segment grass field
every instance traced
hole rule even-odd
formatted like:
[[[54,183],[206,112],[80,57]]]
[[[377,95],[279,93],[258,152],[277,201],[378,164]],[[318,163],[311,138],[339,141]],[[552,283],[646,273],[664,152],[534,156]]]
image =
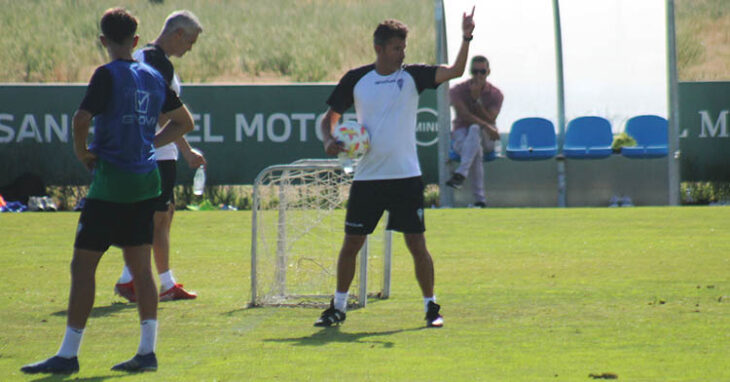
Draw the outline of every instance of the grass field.
[[[424,329],[422,305],[412,273],[412,263],[398,234],[395,241],[392,299],[372,302],[364,309],[350,311],[346,324],[339,329],[320,330],[311,326],[319,310],[295,308],[245,308],[249,295],[250,212],[178,212],[173,230],[173,267],[179,280],[200,293],[198,300],[160,304],[159,371],[154,375],[125,376],[108,371],[110,366],[133,355],[139,336],[135,305],[123,303],[111,293],[122,263],[118,249],[111,250],[100,263],[97,275],[97,299],[81,349],[79,381],[99,381],[123,376],[125,380],[199,381],[290,380],[537,381],[541,380],[590,381],[589,374],[615,373],[623,381],[730,381],[727,356],[730,352],[730,238],[727,207],[680,207],[676,208],[428,210],[428,243],[436,265],[437,292],[447,324],[443,329]],[[62,339],[69,282],[68,269],[77,212],[1,214],[0,278],[4,290],[0,297],[0,374],[3,380],[34,380],[19,374],[19,366],[54,354]]]
[[[372,60],[371,32],[378,21],[388,17],[403,20],[411,29],[408,48],[408,62],[433,63],[435,57],[434,0],[268,0],[209,0],[205,1],[185,0],[168,1],[146,0],[0,0],[0,24],[5,38],[0,41],[0,82],[87,82],[94,68],[106,61],[105,53],[95,41],[98,34],[98,18],[105,8],[122,5],[134,12],[141,20],[139,31],[142,43],[156,36],[167,14],[176,9],[189,8],[200,17],[205,29],[200,41],[184,60],[175,60],[176,70],[185,82],[283,82],[336,81],[349,68]],[[679,78],[683,81],[730,79],[730,11],[725,0],[675,0]]]

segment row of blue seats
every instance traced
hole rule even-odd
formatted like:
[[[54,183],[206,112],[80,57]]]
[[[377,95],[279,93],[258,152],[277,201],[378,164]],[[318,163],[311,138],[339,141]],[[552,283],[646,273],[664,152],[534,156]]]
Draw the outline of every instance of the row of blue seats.
[[[552,122],[543,118],[534,117],[521,119],[514,122],[511,128],[506,149],[506,154],[508,158],[522,161],[550,159],[557,155],[557,148],[555,128]],[[613,135],[610,122],[605,118],[593,116],[586,116],[571,120],[567,126],[563,148],[563,153],[566,158],[579,159],[597,159],[609,157],[612,153]],[[636,140],[637,145],[632,147],[622,147],[620,154],[628,158],[659,158],[668,155],[668,123],[666,119],[655,115],[640,115],[628,120],[625,127],[625,132]],[[485,154],[484,161],[496,159],[496,153]],[[457,161],[461,159],[451,150],[450,159]]]

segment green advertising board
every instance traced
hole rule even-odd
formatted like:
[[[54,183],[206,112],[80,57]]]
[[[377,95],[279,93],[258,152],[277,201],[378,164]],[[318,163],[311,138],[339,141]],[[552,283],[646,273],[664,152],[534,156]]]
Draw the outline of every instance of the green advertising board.
[[[190,144],[204,152],[208,162],[207,177],[209,184],[250,184],[261,169],[274,164],[289,163],[302,158],[324,158],[318,126],[327,107],[325,101],[335,85],[330,84],[307,84],[303,85],[184,85],[181,97],[191,110],[195,120],[195,130],[186,136]],[[88,184],[91,175],[75,160],[72,148],[72,116],[84,95],[85,85],[7,85],[0,87],[0,179],[0,185],[7,184],[22,173],[29,172],[37,174],[49,185]],[[417,136],[419,157],[426,183],[437,182],[437,134],[436,91],[430,90],[422,93],[418,117]],[[193,172],[182,161],[178,168],[179,183],[191,182]],[[355,119],[354,109],[344,114],[344,119]]]
[[[711,181],[730,182],[730,130],[728,130],[728,115],[730,111],[730,82],[692,82],[679,84],[680,120],[679,128],[680,144],[680,162],[681,180],[686,181]]]
[[[301,158],[320,158],[324,155],[317,127],[326,109],[325,101],[333,88],[334,84],[304,84],[300,85],[189,85],[183,87],[182,98],[194,115],[196,127],[187,137],[191,145],[202,150],[208,159],[208,184],[250,184],[261,169],[273,164],[289,163]],[[10,183],[18,176],[27,172],[37,174],[49,185],[88,184],[90,175],[73,156],[71,119],[85,92],[85,85],[1,85],[0,90],[0,186]],[[680,155],[681,177],[682,181],[730,181],[730,132],[727,127],[730,114],[730,82],[680,83]],[[421,95],[417,130],[418,153],[426,183],[436,183],[438,179],[436,91],[428,90]],[[193,171],[182,163],[178,168],[178,178],[181,183],[191,182]],[[354,110],[345,113],[345,119],[355,119]]]

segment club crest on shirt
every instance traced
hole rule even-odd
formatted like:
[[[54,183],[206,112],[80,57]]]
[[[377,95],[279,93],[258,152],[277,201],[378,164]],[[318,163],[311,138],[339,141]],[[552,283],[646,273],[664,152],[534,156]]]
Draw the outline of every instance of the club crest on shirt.
[[[396,83],[400,91],[401,89],[402,91],[403,83],[404,82],[402,78],[398,78],[400,79],[397,79]]]

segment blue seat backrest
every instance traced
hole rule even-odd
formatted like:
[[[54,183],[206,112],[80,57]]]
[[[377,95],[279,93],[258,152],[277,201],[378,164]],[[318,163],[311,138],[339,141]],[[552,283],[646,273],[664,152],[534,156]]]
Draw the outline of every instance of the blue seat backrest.
[[[591,116],[586,117],[580,117],[572,120],[568,125],[565,138],[565,146],[585,146],[590,147],[611,146],[613,141],[613,136],[610,123],[606,118]]]
[[[637,144],[641,146],[648,145],[668,145],[668,123],[666,119],[655,115],[643,115],[631,118],[626,122],[625,132],[636,140]]]
[[[556,135],[554,127],[551,121],[543,118],[534,117],[532,118],[526,118],[515,121],[512,126],[509,134],[508,147],[517,148],[521,148],[521,138],[523,134],[526,136],[528,147],[549,147],[556,146]]]

